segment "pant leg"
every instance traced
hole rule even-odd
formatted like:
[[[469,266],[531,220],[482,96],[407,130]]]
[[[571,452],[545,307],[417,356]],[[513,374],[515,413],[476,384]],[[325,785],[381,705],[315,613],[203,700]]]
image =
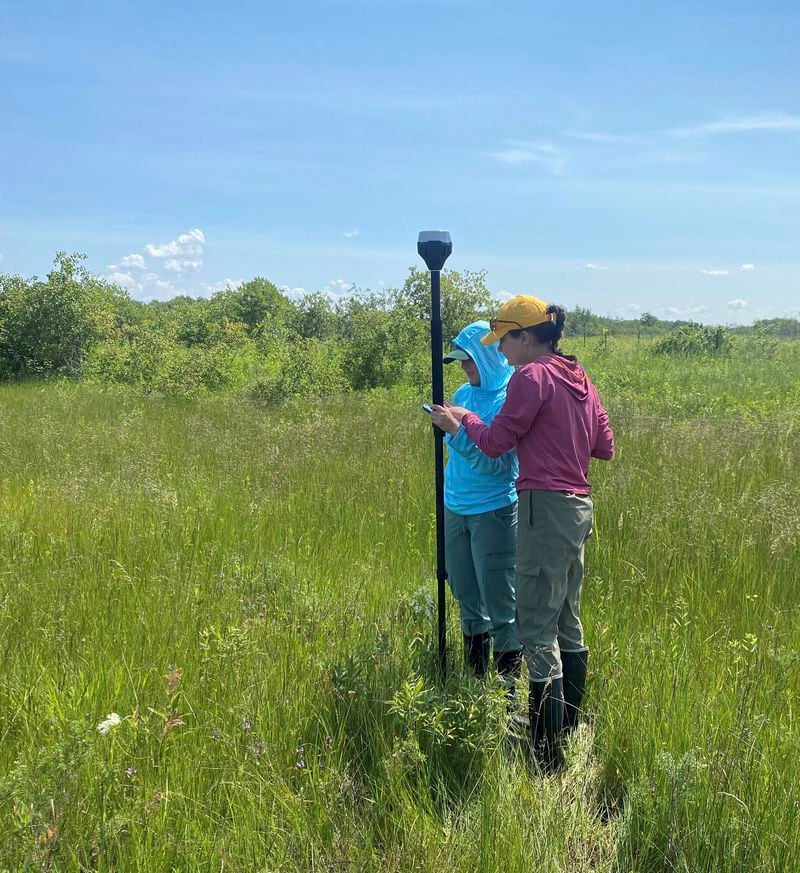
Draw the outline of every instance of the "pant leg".
[[[468,523],[471,534],[472,556],[482,600],[490,623],[489,632],[493,638],[495,652],[519,651],[520,647],[515,630],[515,574],[517,515],[517,505],[513,504],[504,508],[471,516]]]
[[[560,677],[562,673],[557,643],[558,621],[566,585],[544,566],[548,536],[547,519],[537,501],[538,491],[526,490],[519,494],[519,515],[517,540],[516,593],[516,624],[517,636],[523,647],[530,679],[539,682]]]
[[[490,631],[490,621],[482,600],[472,556],[471,538],[467,522],[468,516],[461,516],[451,512],[445,508],[445,562],[448,579],[453,595],[459,604],[462,633],[469,637]]]
[[[569,569],[567,581],[567,596],[558,619],[558,641],[561,652],[570,652],[574,653],[588,651],[584,638],[583,629],[580,613],[580,601],[582,588],[584,567],[584,548],[581,547],[579,555]]]
[[[572,570],[591,525],[591,499],[555,492],[532,490],[520,492],[516,582],[517,608],[517,635],[524,648],[530,676],[534,682],[562,677],[562,669],[559,645],[559,621],[565,604],[570,598],[570,580],[578,597],[571,600],[571,608],[579,611],[580,588]]]
[[[584,637],[580,608],[581,597],[584,575],[584,562],[585,542],[592,533],[593,509],[591,498],[574,495],[571,499],[573,506],[574,520],[573,539],[574,557],[568,568],[567,583],[567,595],[558,620],[558,640],[561,651],[578,652],[588,651]],[[574,547],[580,539],[580,546]]]

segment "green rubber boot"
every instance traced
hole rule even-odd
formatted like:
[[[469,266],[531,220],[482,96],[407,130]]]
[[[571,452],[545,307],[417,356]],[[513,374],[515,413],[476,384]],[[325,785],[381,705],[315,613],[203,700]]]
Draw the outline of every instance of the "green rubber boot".
[[[532,743],[534,759],[543,775],[554,775],[565,768],[565,760],[562,745],[562,735],[564,723],[564,693],[562,677],[544,681],[531,681],[529,685],[529,734]]]
[[[576,652],[561,652],[563,671],[563,686],[565,707],[564,720],[564,731],[567,736],[577,727],[580,707],[584,697],[589,654],[588,650]]]

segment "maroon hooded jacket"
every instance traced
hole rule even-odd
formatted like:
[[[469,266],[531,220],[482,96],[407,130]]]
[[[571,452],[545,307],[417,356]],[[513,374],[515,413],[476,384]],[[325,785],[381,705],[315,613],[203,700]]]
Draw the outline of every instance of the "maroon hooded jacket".
[[[517,491],[534,489],[589,494],[591,489],[587,478],[590,456],[608,461],[614,455],[614,440],[607,413],[601,404],[596,388],[575,360],[551,353],[519,368],[510,379],[504,404],[488,428],[474,412],[463,416],[462,425],[476,445],[489,457],[498,457],[516,445],[520,468]]]

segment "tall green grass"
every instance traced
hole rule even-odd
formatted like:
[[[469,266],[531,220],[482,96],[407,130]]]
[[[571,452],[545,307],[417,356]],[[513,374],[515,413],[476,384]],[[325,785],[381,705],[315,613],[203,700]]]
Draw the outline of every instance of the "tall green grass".
[[[398,391],[271,408],[219,396],[185,403],[67,384],[6,386],[0,396],[0,869],[16,870],[505,871],[788,871],[799,867],[800,611],[797,602],[800,550],[800,382],[797,343],[714,361],[654,359],[645,348],[589,346],[584,355],[612,413],[620,448],[614,462],[593,468],[598,531],[590,549],[584,611],[592,657],[588,718],[569,749],[571,767],[562,779],[540,780],[505,740],[502,689],[470,680],[458,669],[458,623],[450,610],[451,674],[444,688],[437,681],[433,638],[432,439],[417,397]],[[97,730],[111,712],[120,724]]]

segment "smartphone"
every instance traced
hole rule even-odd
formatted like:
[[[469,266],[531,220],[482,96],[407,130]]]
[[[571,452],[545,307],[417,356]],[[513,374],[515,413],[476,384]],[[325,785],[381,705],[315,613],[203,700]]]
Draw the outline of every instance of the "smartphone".
[[[422,408],[426,413],[431,414],[433,410],[432,409],[431,405],[430,405],[426,403],[422,404]]]

